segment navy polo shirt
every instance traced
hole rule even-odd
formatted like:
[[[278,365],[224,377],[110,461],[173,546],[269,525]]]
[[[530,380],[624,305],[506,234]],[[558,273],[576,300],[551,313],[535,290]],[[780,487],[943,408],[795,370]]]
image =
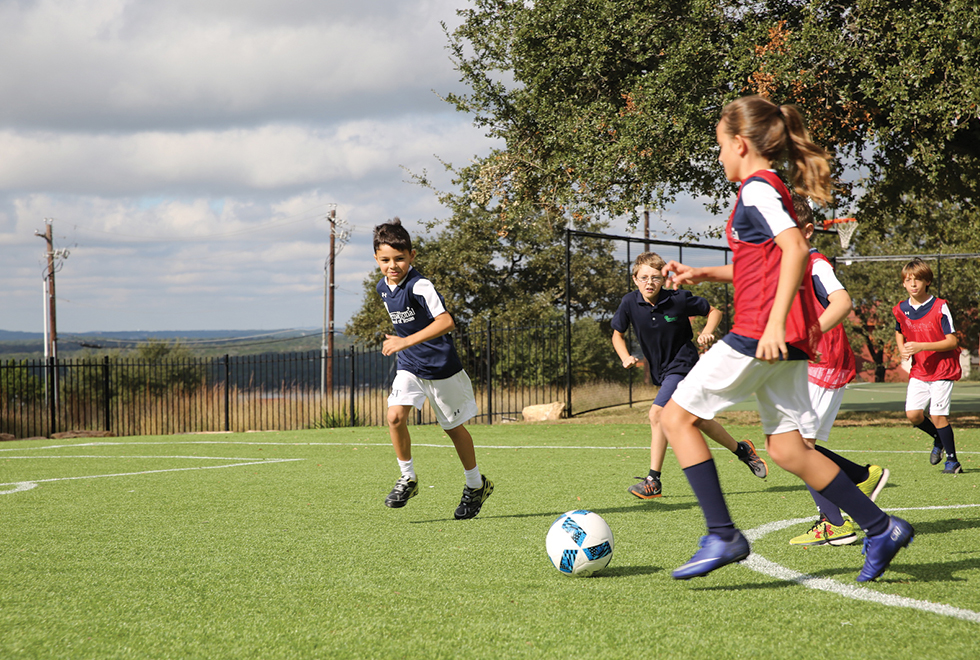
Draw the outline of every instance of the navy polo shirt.
[[[710,310],[710,304],[706,299],[693,295],[690,291],[661,289],[656,304],[652,306],[644,300],[639,290],[634,290],[624,296],[612,320],[612,329],[625,334],[631,324],[640,343],[641,349],[650,369],[651,378],[656,385],[661,385],[665,377],[671,375],[686,375],[698,361],[699,355],[693,340],[693,332],[689,316],[706,316]]]

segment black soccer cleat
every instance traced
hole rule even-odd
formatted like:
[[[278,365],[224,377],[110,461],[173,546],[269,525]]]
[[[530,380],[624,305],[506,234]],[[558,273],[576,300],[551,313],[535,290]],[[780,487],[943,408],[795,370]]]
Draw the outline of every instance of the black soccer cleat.
[[[414,497],[418,491],[418,479],[411,479],[404,476],[399,478],[394,487],[385,499],[385,505],[391,508],[400,508],[405,506],[410,498]]]
[[[492,494],[494,487],[493,483],[487,478],[481,474],[483,485],[480,489],[473,489],[468,487],[464,487],[463,494],[459,505],[454,512],[454,516],[456,520],[470,519],[476,516],[480,511],[485,500]]]

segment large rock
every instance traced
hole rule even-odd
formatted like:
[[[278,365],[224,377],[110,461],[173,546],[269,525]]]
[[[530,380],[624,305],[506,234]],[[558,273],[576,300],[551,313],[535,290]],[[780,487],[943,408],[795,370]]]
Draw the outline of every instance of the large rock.
[[[540,421],[554,421],[561,418],[566,404],[562,402],[553,402],[553,403],[528,406],[522,410],[522,414],[524,421],[529,421],[533,422]]]

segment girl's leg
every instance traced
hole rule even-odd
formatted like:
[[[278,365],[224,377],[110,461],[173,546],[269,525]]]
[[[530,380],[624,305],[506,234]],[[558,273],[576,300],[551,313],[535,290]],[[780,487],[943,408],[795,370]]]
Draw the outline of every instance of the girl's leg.
[[[671,400],[664,409],[661,419],[661,425],[696,496],[704,514],[709,534],[716,534],[726,541],[733,539],[738,533],[730,516],[720,485],[715,465],[707,445],[698,427],[699,418],[687,411]]]

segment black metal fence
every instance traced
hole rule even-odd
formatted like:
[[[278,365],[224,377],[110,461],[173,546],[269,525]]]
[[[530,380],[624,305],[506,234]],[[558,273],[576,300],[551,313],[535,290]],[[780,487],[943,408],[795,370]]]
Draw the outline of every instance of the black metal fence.
[[[106,431],[118,436],[230,431],[271,430],[386,425],[388,387],[394,374],[396,360],[377,350],[352,347],[328,356],[319,351],[167,360],[152,362],[130,358],[100,357],[0,362],[0,431],[20,438],[52,435],[69,431]],[[488,324],[484,330],[455,334],[458,351],[472,382],[482,412],[472,423],[491,423],[518,418],[524,406],[565,400],[564,326],[495,329]],[[434,423],[434,416],[427,406],[412,421],[419,424]]]

